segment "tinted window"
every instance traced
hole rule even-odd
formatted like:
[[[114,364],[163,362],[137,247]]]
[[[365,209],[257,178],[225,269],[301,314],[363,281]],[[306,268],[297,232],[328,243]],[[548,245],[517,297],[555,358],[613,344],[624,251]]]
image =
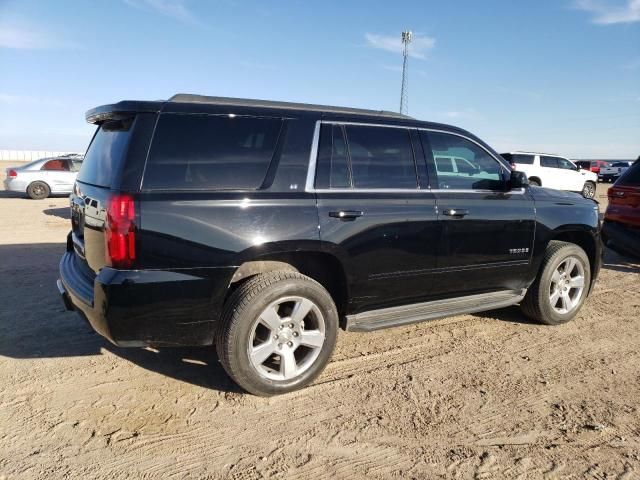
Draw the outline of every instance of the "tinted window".
[[[143,185],[145,189],[257,189],[263,183],[274,152],[283,120],[262,118],[196,115],[163,114],[158,121],[145,171]]]
[[[542,167],[559,168],[558,161],[558,157],[542,156],[540,158],[540,163]]]
[[[640,187],[640,161],[636,161],[632,166],[625,171],[616,183],[616,185],[629,186],[633,186]]]
[[[56,160],[51,160],[47,162],[42,166],[41,170],[58,171],[69,171],[69,165],[67,160],[59,159],[54,159]]]
[[[274,170],[275,178],[270,188],[276,191],[289,191],[304,190],[309,164],[309,157],[316,123],[315,120],[305,119],[288,119],[283,127],[282,151],[278,156],[277,169],[273,161],[270,170]]]
[[[576,167],[569,161],[563,158],[557,158],[559,168],[571,170],[576,170]]]
[[[454,172],[453,159],[450,157],[435,157],[436,169],[440,172]]]
[[[532,165],[534,162],[534,155],[524,154],[510,154],[501,154],[501,156],[511,163],[522,164],[527,164]]]
[[[344,138],[343,127],[339,125],[323,124],[321,129],[321,133],[318,157],[318,163],[315,184],[317,188],[350,188],[350,179],[348,161],[348,154]]]
[[[500,190],[504,188],[503,169],[497,160],[492,157],[487,151],[469,140],[455,135],[432,132],[420,132],[427,140],[422,143],[430,146],[436,166],[436,172],[438,176],[438,189],[485,189]],[[447,163],[440,159],[450,159]],[[453,171],[449,168],[452,163]]]
[[[353,126],[349,125],[345,127],[351,161],[351,166],[354,188],[417,188],[417,178],[410,138],[408,129],[397,128]]]
[[[610,166],[615,167],[628,167],[629,165],[629,163],[627,162],[615,162]]]
[[[109,187],[116,182],[129,143],[133,120],[129,119],[121,121],[109,121],[102,124],[97,131],[88,149],[77,178],[79,181],[99,186]]]

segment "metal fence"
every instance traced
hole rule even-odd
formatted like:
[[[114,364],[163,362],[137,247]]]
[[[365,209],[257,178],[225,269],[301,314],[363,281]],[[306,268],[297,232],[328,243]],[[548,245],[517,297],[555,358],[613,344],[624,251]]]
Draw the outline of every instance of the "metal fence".
[[[0,150],[0,161],[28,162],[43,158],[63,155],[73,153],[77,153],[75,152],[45,151],[17,150]]]

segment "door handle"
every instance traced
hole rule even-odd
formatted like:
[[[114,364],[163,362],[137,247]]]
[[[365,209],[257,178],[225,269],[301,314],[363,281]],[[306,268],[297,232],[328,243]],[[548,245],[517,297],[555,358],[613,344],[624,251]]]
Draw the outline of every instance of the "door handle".
[[[335,211],[329,212],[329,216],[333,218],[338,218],[344,220],[353,220],[364,215],[363,211],[347,210],[341,210],[339,211]]]
[[[448,216],[461,218],[469,214],[469,211],[466,209],[447,209],[443,211],[444,215]]]

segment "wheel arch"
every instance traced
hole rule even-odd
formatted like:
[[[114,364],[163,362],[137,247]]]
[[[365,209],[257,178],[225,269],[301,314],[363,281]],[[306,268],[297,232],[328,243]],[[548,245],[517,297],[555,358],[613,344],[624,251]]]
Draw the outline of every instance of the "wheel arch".
[[[341,320],[346,314],[349,298],[349,291],[346,273],[339,259],[330,253],[319,251],[288,251],[267,254],[254,259],[248,259],[240,264],[232,276],[229,286],[227,297],[244,280],[256,275],[280,270],[297,272],[307,276],[318,282],[328,291],[335,303]]]
[[[589,231],[574,229],[572,230],[565,230],[555,231],[549,239],[549,241],[555,240],[575,244],[584,250],[589,260],[591,276],[591,282],[590,289],[594,282],[596,275],[598,249],[597,246],[599,239],[594,237]]]
[[[540,178],[541,177],[539,177],[535,175],[531,175],[533,176],[528,176],[528,178],[530,181],[532,180],[536,182],[541,186],[543,186],[542,182]]]

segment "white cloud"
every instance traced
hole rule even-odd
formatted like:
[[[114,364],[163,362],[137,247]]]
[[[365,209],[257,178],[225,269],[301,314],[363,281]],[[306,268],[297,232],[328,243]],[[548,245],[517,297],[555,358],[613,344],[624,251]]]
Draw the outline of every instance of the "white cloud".
[[[403,47],[400,34],[392,36],[366,33],[365,38],[368,46],[379,49],[400,54],[403,50]],[[413,39],[409,47],[409,55],[414,58],[423,59],[426,57],[427,52],[435,47],[435,39],[430,37],[414,34]]]
[[[573,5],[577,8],[589,12],[593,14],[592,22],[598,24],[606,25],[624,23],[640,22],[640,0],[625,0],[622,2],[619,0],[614,1],[610,0],[575,0]]]
[[[77,46],[61,39],[59,35],[55,36],[38,26],[25,24],[20,22],[10,21],[5,19],[0,22],[0,48],[23,49],[45,49],[68,48],[74,48]]]
[[[136,8],[149,11],[153,11],[162,15],[167,16],[186,23],[196,24],[200,23],[196,17],[187,7],[184,0],[124,0],[125,3]]]

